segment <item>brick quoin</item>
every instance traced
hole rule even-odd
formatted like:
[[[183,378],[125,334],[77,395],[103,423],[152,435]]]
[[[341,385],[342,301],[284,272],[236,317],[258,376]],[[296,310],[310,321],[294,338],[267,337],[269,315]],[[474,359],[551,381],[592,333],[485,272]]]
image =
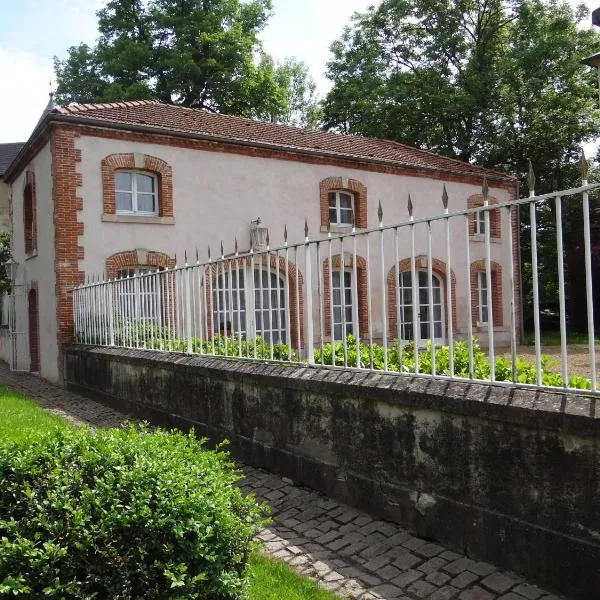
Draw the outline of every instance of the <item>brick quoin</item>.
[[[81,199],[77,194],[77,189],[81,184],[81,174],[77,172],[77,163],[81,161],[81,152],[75,148],[75,141],[80,137],[76,128],[54,127],[51,132],[50,140],[52,157],[53,197],[53,220],[55,236],[55,264],[57,312],[57,339],[59,346],[59,373],[63,371],[62,346],[72,343],[74,338],[73,307],[72,289],[84,282],[84,272],[79,269],[79,261],[84,257],[84,249],[79,244],[79,236],[83,234],[83,223],[78,220],[78,210],[83,208]]]
[[[213,293],[216,288],[216,277],[223,276],[224,270],[228,275],[230,267],[233,273],[233,281],[236,282],[235,275],[236,268],[250,269],[253,261],[255,272],[261,264],[264,273],[269,263],[272,275],[277,273],[277,263],[279,263],[279,278],[285,280],[286,273],[286,261],[284,256],[278,256],[271,254],[267,260],[267,254],[255,255],[253,259],[249,257],[235,258],[207,267],[204,274],[205,290],[205,303],[207,314],[208,328],[211,336],[215,333],[213,325]],[[287,264],[287,272],[289,292],[289,307],[285,308],[290,311],[290,339],[288,343],[298,350],[298,332],[300,339],[300,348],[304,348],[304,282],[302,274],[293,261],[288,259]],[[296,301],[296,285],[298,285],[298,305]],[[235,335],[236,318],[232,324]],[[298,317],[301,325],[298,331]],[[284,286],[281,291],[285,291]]]
[[[490,237],[496,239],[501,239],[501,209],[489,211],[490,217]],[[484,205],[483,195],[479,194],[473,194],[467,200],[467,208],[469,209],[478,207]],[[468,217],[469,221],[469,235],[476,235],[475,230],[475,215],[471,213]],[[491,205],[498,204],[498,200],[494,197],[488,195],[488,203]]]
[[[492,300],[493,322],[494,327],[503,327],[503,307],[502,284],[502,267],[498,262],[491,261],[491,278]],[[478,315],[479,302],[477,290],[477,273],[486,271],[485,260],[479,260],[471,263],[470,275],[471,293],[472,320],[473,325],[477,325]]]
[[[329,220],[329,203],[328,194],[332,191],[342,191],[350,194],[354,197],[355,225],[358,228],[367,228],[367,188],[359,180],[342,177],[329,177],[322,180],[319,185],[320,193],[320,206],[321,226],[328,226]]]
[[[367,281],[366,272],[366,260],[361,256],[357,255],[356,260],[357,285],[358,303],[358,316],[359,332],[361,336],[368,333]],[[322,262],[323,278],[323,305],[324,327],[324,335],[330,339],[332,338],[331,305],[332,294],[330,293],[329,278],[329,257]],[[332,257],[333,270],[336,271],[342,269],[351,271],[353,274],[353,255],[348,253],[344,255],[344,260],[342,266],[342,256],[338,254]]]
[[[104,214],[116,214],[115,181],[115,172],[119,170],[142,170],[156,175],[158,182],[158,199],[159,217],[172,217],[174,209],[173,204],[173,191],[172,168],[163,160],[154,156],[142,155],[141,167],[136,167],[135,153],[121,153],[110,155],[104,158],[101,165]]]
[[[396,269],[394,265],[390,270],[387,277],[387,296],[388,318],[388,331],[390,339],[397,337],[396,290]],[[432,258],[432,273],[440,279],[442,286],[443,303],[445,308],[444,315],[445,330],[448,331],[448,313],[446,284],[446,263],[436,258]],[[453,269],[451,272],[452,325],[455,333],[457,330],[456,297],[456,277]],[[411,258],[406,258],[398,262],[398,273],[411,272]],[[427,270],[427,257],[424,255],[419,255],[415,257],[416,270],[421,271]]]
[[[28,170],[26,173],[25,182],[23,193],[23,212],[24,234],[24,248],[25,254],[30,254],[37,249],[37,211],[36,182],[34,172]]]

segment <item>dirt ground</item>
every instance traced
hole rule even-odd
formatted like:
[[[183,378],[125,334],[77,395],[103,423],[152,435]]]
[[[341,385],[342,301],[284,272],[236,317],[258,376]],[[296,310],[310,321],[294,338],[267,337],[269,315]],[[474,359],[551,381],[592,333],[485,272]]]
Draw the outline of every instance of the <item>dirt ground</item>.
[[[571,344],[567,346],[568,364],[568,369],[569,375],[578,375],[590,378],[588,344]],[[561,350],[560,346],[541,346],[542,355],[548,355],[557,362],[551,370],[560,374],[561,366]],[[525,345],[517,347],[517,355],[531,361],[535,361],[535,346]],[[600,345],[595,345],[596,357],[596,368],[598,373],[600,373]],[[499,352],[510,358],[510,350],[507,348],[503,348]]]

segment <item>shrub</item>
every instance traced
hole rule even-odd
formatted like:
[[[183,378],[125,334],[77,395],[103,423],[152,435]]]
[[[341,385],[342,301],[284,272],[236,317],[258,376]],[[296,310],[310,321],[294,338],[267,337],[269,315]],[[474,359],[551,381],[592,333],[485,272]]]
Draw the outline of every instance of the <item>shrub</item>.
[[[207,451],[193,436],[132,426],[126,429],[91,432],[84,429],[67,429],[45,435],[29,444],[0,444],[0,594],[25,598],[84,599],[230,599],[244,597],[246,588],[245,573],[250,543],[259,528],[262,511],[252,496],[244,497],[233,484],[240,477],[223,450]]]

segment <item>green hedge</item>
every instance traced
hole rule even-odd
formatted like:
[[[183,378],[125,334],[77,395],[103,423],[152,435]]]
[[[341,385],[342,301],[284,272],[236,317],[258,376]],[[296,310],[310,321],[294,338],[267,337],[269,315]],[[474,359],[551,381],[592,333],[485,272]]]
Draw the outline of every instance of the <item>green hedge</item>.
[[[207,451],[193,436],[132,426],[126,429],[89,431],[69,428],[43,435],[29,444],[0,444],[0,595],[28,598],[75,599],[163,599],[174,598],[223,600],[245,597],[247,585],[245,576],[250,542],[257,532],[263,512],[252,496],[244,497],[233,484],[240,478],[223,450]]]

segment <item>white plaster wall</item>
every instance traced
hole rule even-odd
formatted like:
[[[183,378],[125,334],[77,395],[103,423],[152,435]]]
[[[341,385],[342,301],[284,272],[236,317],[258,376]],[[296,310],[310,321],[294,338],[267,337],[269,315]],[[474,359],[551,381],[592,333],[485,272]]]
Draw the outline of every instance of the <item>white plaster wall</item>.
[[[16,291],[17,363],[17,369],[29,370],[30,364],[27,295],[33,282],[37,282],[38,292],[40,349],[40,376],[53,382],[58,380],[58,358],[55,277],[55,257],[52,188],[52,159],[50,145],[46,144],[12,184],[13,218],[13,246],[14,258],[20,264],[17,276],[18,287]],[[30,169],[35,173],[36,187],[37,255],[26,258],[24,248],[23,211],[23,192],[25,184],[25,172]]]
[[[378,202],[382,201],[385,224],[401,223],[408,219],[407,198],[409,191],[413,199],[415,219],[442,213],[441,200],[443,181],[423,178],[384,174],[345,168],[170,147],[161,145],[81,136],[76,143],[82,151],[82,162],[77,166],[83,177],[82,193],[84,208],[80,218],[86,225],[82,241],[85,248],[85,258],[79,265],[88,275],[104,271],[106,257],[116,252],[138,248],[160,251],[182,257],[184,249],[195,256],[195,248],[199,247],[201,260],[206,260],[207,244],[211,246],[214,258],[223,239],[226,253],[233,251],[234,235],[238,239],[240,250],[249,248],[249,222],[260,215],[270,232],[271,246],[280,245],[283,240],[284,224],[288,229],[290,243],[303,241],[304,219],[308,220],[310,239],[323,238],[326,234],[320,232],[319,182],[326,177],[341,176],[360,180],[368,189],[368,227],[376,227]],[[160,157],[172,166],[175,225],[116,223],[102,222],[103,205],[102,198],[101,161],[107,155],[122,152],[138,152]],[[458,328],[463,334],[466,330],[466,296],[469,286],[465,261],[464,222],[462,218],[451,221],[451,238],[453,242],[452,264],[456,277]],[[371,239],[371,273],[373,285],[374,335],[381,334],[380,288],[374,286],[380,282],[378,234]],[[510,250],[506,241],[510,224],[504,212],[502,218],[502,243],[492,243],[492,259],[503,265],[503,288],[505,295],[509,288],[508,262]],[[480,186],[446,181],[450,211],[466,209],[468,196],[481,192]],[[444,224],[440,221],[433,224],[433,256],[445,262]],[[399,260],[410,257],[409,230],[405,228],[399,230]],[[385,272],[394,267],[393,235],[385,234]],[[416,232],[416,254],[427,254],[427,238],[424,225],[418,225]],[[471,261],[484,258],[484,243],[476,240],[470,244]],[[491,188],[490,192],[500,203],[510,198],[506,190]],[[509,320],[509,304],[506,298],[503,304],[505,326]],[[498,342],[508,338],[505,327],[499,331]],[[359,254],[365,255],[364,247],[359,242]],[[318,316],[318,306],[315,300],[314,313]],[[479,338],[485,340],[485,332],[479,332]]]

